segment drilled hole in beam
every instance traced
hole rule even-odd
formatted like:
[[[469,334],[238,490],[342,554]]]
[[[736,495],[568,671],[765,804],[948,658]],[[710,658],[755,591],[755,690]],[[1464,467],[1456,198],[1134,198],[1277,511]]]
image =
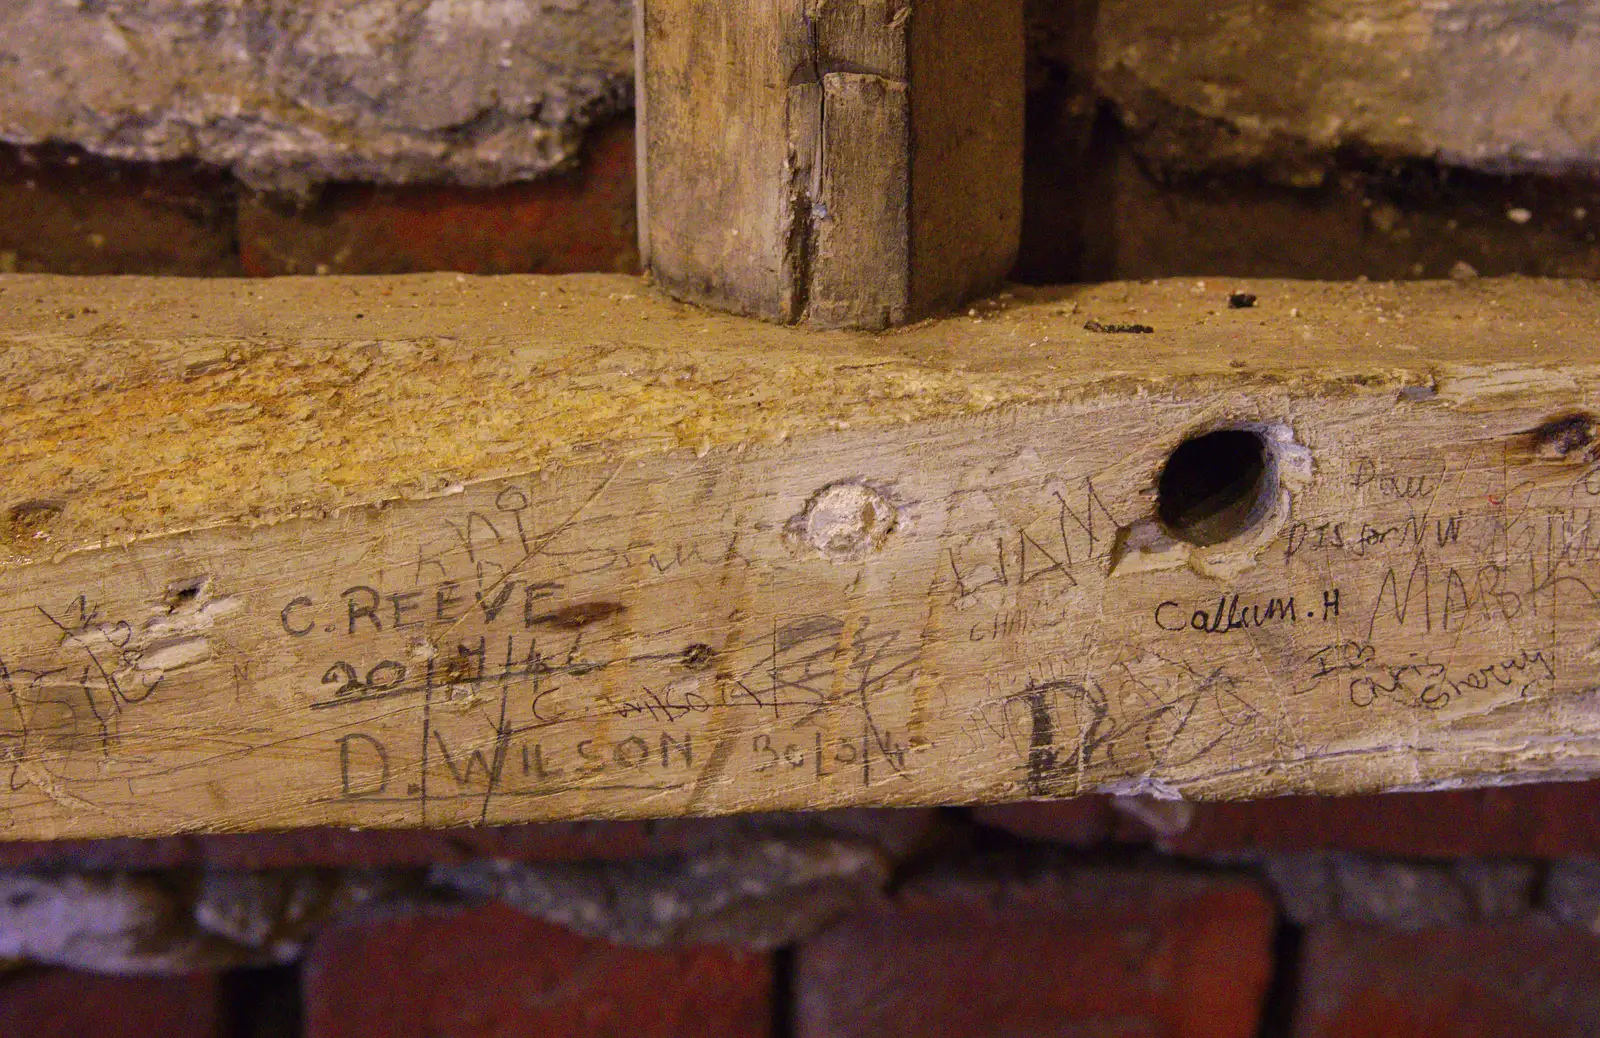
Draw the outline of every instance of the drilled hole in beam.
[[[1193,437],[1180,444],[1167,458],[1158,483],[1157,513],[1160,520],[1175,538],[1200,546],[1215,546],[1245,533],[1271,511],[1277,492],[1277,473],[1267,442],[1259,433],[1244,429],[1224,429]]]

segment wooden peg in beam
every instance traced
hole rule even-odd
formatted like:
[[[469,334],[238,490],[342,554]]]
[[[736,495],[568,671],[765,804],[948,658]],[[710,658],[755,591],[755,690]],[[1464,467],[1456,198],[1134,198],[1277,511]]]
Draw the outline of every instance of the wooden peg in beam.
[[[741,314],[818,327],[880,329],[944,311],[1001,281],[1014,261],[1020,228],[1024,84],[1021,0],[638,0],[639,207],[642,256],[655,281],[675,296]]]

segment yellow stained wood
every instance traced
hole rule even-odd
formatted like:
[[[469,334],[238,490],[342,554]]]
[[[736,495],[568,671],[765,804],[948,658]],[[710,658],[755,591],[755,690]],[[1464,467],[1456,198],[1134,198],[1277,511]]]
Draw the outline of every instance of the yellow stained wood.
[[[1589,284],[1517,281],[1406,285],[1176,282],[1021,292],[952,319],[885,334],[805,333],[692,309],[624,277],[475,279],[441,276],[224,282],[0,276],[0,503],[5,561],[0,571],[0,813],[6,837],[61,837],[311,825],[406,826],[873,804],[961,803],[1117,789],[1209,798],[1479,783],[1595,774],[1600,723],[1600,473],[1593,419],[1600,298]],[[1162,466],[1180,442],[1222,428],[1250,434],[1266,462],[1247,528],[1216,545],[1188,544],[1156,520]],[[1226,306],[1232,287],[1260,296],[1253,310]]]

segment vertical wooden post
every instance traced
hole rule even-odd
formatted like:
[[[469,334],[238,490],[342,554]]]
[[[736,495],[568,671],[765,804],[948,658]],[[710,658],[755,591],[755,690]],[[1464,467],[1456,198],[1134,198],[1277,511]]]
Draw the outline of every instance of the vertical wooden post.
[[[769,320],[825,327],[885,328],[944,310],[1003,279],[1014,258],[1020,229],[1023,95],[1023,0],[638,0],[640,235],[643,260],[658,283],[678,297]]]

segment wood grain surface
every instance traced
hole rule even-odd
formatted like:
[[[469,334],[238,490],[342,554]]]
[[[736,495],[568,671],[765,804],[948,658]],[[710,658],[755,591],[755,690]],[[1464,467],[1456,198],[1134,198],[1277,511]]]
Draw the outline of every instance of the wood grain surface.
[[[879,804],[953,804],[1112,790],[1210,798],[1496,783],[1600,773],[1600,474],[1595,419],[1600,293],[1590,284],[1506,280],[1408,285],[1166,282],[1009,293],[955,318],[882,334],[805,332],[692,309],[630,278],[78,279],[0,276],[0,813],[6,838],[124,835],[328,824],[393,827]],[[1257,451],[1258,468],[1222,505],[1185,513],[1170,491],[1209,472],[1173,452],[1219,429]]]
[[[1024,68],[1023,0],[746,0],[708,4],[685,0],[641,0],[637,9],[641,256],[658,283],[678,297],[769,320],[827,328],[881,329],[940,312],[1000,282],[1015,260],[1021,225]]]

